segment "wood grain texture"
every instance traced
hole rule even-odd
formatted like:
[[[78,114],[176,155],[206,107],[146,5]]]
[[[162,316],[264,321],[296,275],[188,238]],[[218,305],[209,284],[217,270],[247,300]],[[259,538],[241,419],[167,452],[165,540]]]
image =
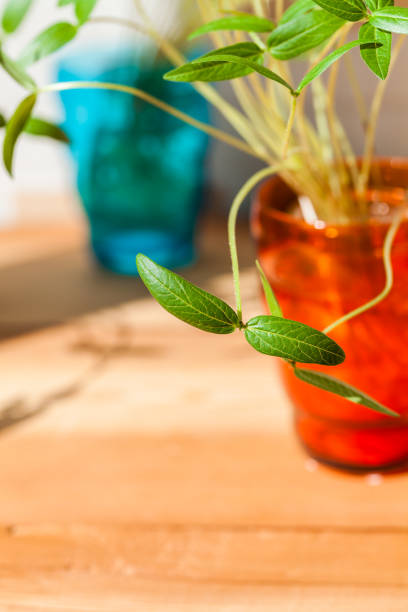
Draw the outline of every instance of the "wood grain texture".
[[[42,577],[32,578],[31,584],[22,585],[22,581],[7,583],[0,596],[1,612],[47,612],[51,610],[58,612],[243,612],[325,612],[329,609],[335,612],[359,611],[382,612],[406,612],[406,590],[393,588],[313,586],[302,585],[296,586],[268,585],[222,585],[196,584],[159,581],[148,581],[137,579],[120,579],[109,576],[62,576],[58,574],[45,582]]]
[[[289,432],[276,433],[184,435],[82,435],[71,432],[66,435],[14,434],[4,435],[0,447],[0,521],[4,524],[94,522],[150,525],[235,527],[314,528],[393,529],[408,530],[407,476],[394,476],[383,479],[381,486],[371,486],[367,478],[344,475],[322,467],[308,472],[309,464]]]
[[[308,529],[229,528],[225,527],[134,527],[130,525],[118,527],[74,524],[65,529],[50,524],[42,526],[20,526],[8,529],[0,540],[7,557],[7,567],[3,572],[5,576],[19,572],[36,575],[51,569],[57,573],[90,573],[135,577],[143,579],[237,585],[275,584],[282,585],[288,584],[369,586],[375,582],[377,586],[408,587],[408,533],[384,529],[361,532],[352,529],[334,530],[326,528]],[[352,549],[354,562],[349,565],[349,556]]]
[[[148,298],[136,279],[118,279],[96,272],[84,251],[80,231],[56,229],[48,253],[42,231],[5,235],[8,251],[17,253],[13,265],[0,255],[0,276],[5,288],[0,320],[0,330],[4,330],[0,351],[0,611],[203,612],[316,612],[339,611],[406,612],[408,597],[408,476],[371,477],[347,476],[317,465],[306,457],[292,434],[289,404],[271,360],[250,350],[238,332],[230,337],[209,336],[172,319]],[[203,263],[188,273],[191,280],[231,302],[231,279],[222,259],[220,230],[213,224],[205,242]],[[252,261],[251,247],[243,240],[243,293],[247,317],[259,312],[258,282],[246,264]],[[26,246],[23,255],[16,245],[22,240]],[[66,277],[58,278],[61,261]]]
[[[130,525],[72,525],[67,528],[49,524],[40,527],[28,525],[6,529],[0,536],[0,546],[6,562],[0,563],[0,609],[105,610],[245,610],[250,608],[257,610],[327,610],[327,605],[334,610],[388,610],[392,611],[405,610],[408,578],[407,565],[407,534],[384,530],[361,533],[357,530],[259,529],[134,527]],[[350,550],[353,560],[350,564]]]

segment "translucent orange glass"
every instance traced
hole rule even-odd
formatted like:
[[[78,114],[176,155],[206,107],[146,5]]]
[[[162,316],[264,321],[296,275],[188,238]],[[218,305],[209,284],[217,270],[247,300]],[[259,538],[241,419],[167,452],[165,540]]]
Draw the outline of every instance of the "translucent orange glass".
[[[384,416],[308,385],[295,378],[288,366],[282,365],[284,381],[295,408],[295,426],[301,441],[311,455],[322,461],[346,468],[369,470],[394,467],[408,461],[408,223],[404,221],[395,239],[392,256],[395,279],[391,294],[377,307],[339,327],[330,334],[346,351],[345,364],[333,368],[313,366],[316,370],[325,371],[357,387],[400,414],[400,419]],[[294,202],[294,194],[280,179],[275,178],[262,185],[255,202],[252,225],[257,242],[259,260],[278,298],[286,317],[303,322],[321,330],[335,320],[377,295],[384,288],[385,276],[381,253],[388,223],[375,216],[364,224],[329,226],[317,229],[285,212]],[[403,203],[408,185],[408,162],[397,160],[379,162],[381,184],[371,187],[367,197],[377,205],[377,210],[388,210]]]

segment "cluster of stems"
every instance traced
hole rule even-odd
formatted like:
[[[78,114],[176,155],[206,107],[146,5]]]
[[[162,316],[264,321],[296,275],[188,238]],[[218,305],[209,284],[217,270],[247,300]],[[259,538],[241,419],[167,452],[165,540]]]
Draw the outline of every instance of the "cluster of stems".
[[[336,111],[335,104],[339,67],[339,61],[332,66],[327,79],[319,78],[297,98],[278,84],[263,78],[254,72],[245,79],[236,79],[229,82],[237,101],[238,107],[230,103],[209,83],[192,83],[193,87],[213,105],[238,134],[239,139],[213,127],[200,125],[195,120],[167,107],[166,110],[231,145],[264,161],[270,167],[274,167],[290,155],[293,161],[290,167],[283,166],[280,171],[281,176],[294,192],[308,197],[314,212],[315,219],[329,223],[346,223],[357,219],[364,220],[369,213],[365,196],[375,151],[375,134],[387,81],[379,81],[369,107],[365,102],[353,64],[349,57],[345,56],[346,73],[360,119],[364,142],[362,160],[358,160]],[[140,23],[107,17],[92,18],[89,23],[103,23],[112,22],[141,31],[153,38],[163,55],[175,66],[183,65],[187,60],[172,43],[158,33],[139,0],[134,0],[140,17]],[[239,0],[197,0],[203,22],[209,22],[241,7]],[[324,56],[346,42],[353,25],[347,22],[329,40],[322,49],[310,57],[310,68],[317,64]],[[263,17],[273,17],[278,22],[283,12],[283,0],[275,0],[273,14],[270,0],[252,0],[254,14]],[[212,41],[217,48],[247,40],[247,33],[237,32],[211,32]],[[293,79],[288,62],[278,61],[266,52],[266,65],[293,86]],[[394,47],[390,68],[391,71],[400,52],[405,37],[400,35]],[[311,94],[314,117],[307,116],[304,109],[307,92]],[[266,47],[259,35],[252,33],[251,38],[267,51]],[[160,101],[153,101],[158,107]]]

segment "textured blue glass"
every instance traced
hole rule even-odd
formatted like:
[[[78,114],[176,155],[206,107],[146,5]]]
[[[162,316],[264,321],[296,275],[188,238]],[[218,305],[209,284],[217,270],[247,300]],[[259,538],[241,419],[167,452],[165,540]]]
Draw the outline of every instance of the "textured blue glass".
[[[66,115],[63,126],[71,140],[71,151],[77,166],[77,186],[89,221],[91,245],[98,260],[105,266],[118,273],[137,274],[135,259],[137,253],[142,252],[164,266],[172,268],[189,264],[195,257],[194,235],[198,214],[201,207],[205,174],[204,170],[208,139],[205,134],[156,108],[124,93],[99,90],[74,90],[60,93]],[[162,80],[163,74],[172,67],[162,62],[140,57],[136,50],[129,49],[113,54],[93,49],[64,59],[59,65],[58,81],[95,80],[132,85],[153,95],[204,122],[209,122],[208,104],[187,84],[176,84]]]

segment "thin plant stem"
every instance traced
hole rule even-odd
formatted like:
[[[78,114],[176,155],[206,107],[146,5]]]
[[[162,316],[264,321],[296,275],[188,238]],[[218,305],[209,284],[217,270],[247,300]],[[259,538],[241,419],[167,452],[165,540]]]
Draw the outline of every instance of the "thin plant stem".
[[[281,116],[277,114],[276,110],[271,103],[271,101],[258,79],[256,79],[254,74],[250,74],[248,77],[248,82],[252,87],[255,98],[258,98],[263,115],[273,131],[282,135],[286,127],[285,123]],[[272,143],[271,146],[276,148],[280,145]]]
[[[327,334],[340,325],[365,312],[377,305],[387,297],[393,286],[393,282],[394,278],[392,264],[391,255],[393,243],[407,208],[403,207],[398,213],[393,220],[388,230],[384,241],[382,257],[383,259],[386,280],[384,288],[376,297],[340,318],[328,326],[323,331],[323,333]]]
[[[311,185],[316,185],[313,187],[314,195],[311,199],[312,189],[308,189],[309,198],[316,210],[320,207],[320,203],[322,199],[327,200],[327,193],[319,193],[321,185],[321,178],[324,176],[327,165],[323,164],[324,159],[322,155],[323,148],[320,142],[318,142],[315,128],[309,122],[305,114],[305,105],[306,95],[304,94],[299,96],[297,107],[297,132],[299,136],[300,144],[302,152],[302,163],[304,167],[304,171],[302,171],[302,178]],[[316,181],[317,176],[320,180]]]
[[[276,22],[279,22],[283,14],[284,8],[284,0],[275,0],[276,4],[275,5],[275,16]]]
[[[340,63],[336,62],[331,68],[328,82],[327,93],[327,116],[334,156],[335,166],[334,174],[336,179],[337,191],[336,196],[343,201],[344,197],[344,189],[347,183],[347,174],[340,144],[338,138],[338,133],[336,127],[335,98],[336,89],[339,71]],[[345,43],[350,27],[348,25],[342,28],[342,34],[339,39],[338,44],[338,49]]]
[[[237,95],[237,97],[242,111],[241,115],[248,120],[249,132],[257,143],[265,149],[265,139],[263,143],[260,143],[260,134],[256,127],[256,122],[254,119],[254,112],[257,116],[257,109],[253,109],[254,104],[248,103]],[[224,47],[238,41],[233,41],[231,32],[214,31],[209,34],[211,40],[215,48]],[[218,18],[216,8],[204,0],[197,0],[203,22],[208,22]],[[230,88],[234,90],[238,84],[242,84],[245,79],[238,79],[229,82]],[[228,2],[227,5],[222,7],[222,13],[229,14],[235,14]],[[268,145],[266,145],[266,150],[268,150]]]
[[[282,148],[282,159],[285,159],[287,155],[289,143],[293,128],[294,124],[295,117],[297,104],[297,96],[293,96],[291,104],[290,112],[288,121],[283,141]]]
[[[250,33],[250,37],[259,47],[265,51],[267,50],[267,46],[266,45],[259,35],[255,33]]]
[[[139,89],[129,86],[106,82],[80,81],[67,81],[69,82],[54,83],[43,87],[38,90],[39,93],[46,92],[52,92],[79,89],[97,89],[117,91],[128,94],[143,100],[198,129],[250,155],[258,157],[266,161],[270,161],[267,156],[260,155],[245,143],[219,129],[195,119],[181,111],[169,105]]]
[[[251,121],[253,130],[260,142],[262,142],[268,152],[272,149],[276,155],[279,155],[279,148],[275,138],[271,138],[271,133],[266,124],[266,119],[264,114],[259,107],[258,102],[243,79],[236,79],[230,84],[242,109]]]
[[[181,65],[186,62],[186,59],[172,43],[163,37],[152,28],[146,14],[142,13],[148,25],[143,25],[133,21],[115,17],[107,16],[103,16],[91,18],[87,23],[94,24],[103,24],[110,23],[130,28],[152,38],[170,61],[172,63],[177,66]],[[208,83],[192,83],[191,85],[221,113],[247,142],[252,142],[252,147],[256,150],[256,144],[251,136],[249,126],[244,125],[244,116],[224,100],[219,95]],[[258,153],[262,152],[258,149]]]
[[[254,5],[255,3],[255,10],[257,15],[265,17],[266,15],[266,5],[264,1],[265,0],[255,0]]]
[[[318,134],[320,141],[321,154],[324,161],[327,165],[331,165],[333,160],[330,138],[330,132],[327,120],[326,109],[326,93],[321,78],[316,78],[311,84],[312,100],[315,118]]]
[[[335,126],[337,131],[339,143],[344,154],[344,159],[346,164],[349,169],[351,178],[353,183],[354,190],[357,190],[359,176],[357,160],[352,147],[349,139],[346,133],[340,120],[335,115]]]
[[[240,135],[253,149],[256,153],[264,159],[268,158],[267,151],[263,145],[258,142],[251,129],[250,123],[247,121],[246,117],[230,104],[209,84],[197,82],[191,85],[221,113]],[[176,47],[168,40],[162,36],[155,30],[154,25],[139,0],[134,0],[135,5],[140,15],[144,21],[144,26],[147,32],[153,39],[169,60],[176,65],[180,65],[186,62],[186,60]],[[211,20],[206,18],[205,21]]]
[[[267,177],[276,173],[282,168],[282,164],[276,164],[274,166],[262,169],[249,178],[241,188],[234,199],[229,213],[228,222],[228,239],[231,258],[237,314],[240,320],[242,319],[242,306],[240,282],[239,265],[236,236],[236,222],[238,213],[241,205],[251,190],[255,187],[258,182]]]
[[[366,135],[369,119],[369,114],[367,104],[360,85],[356,71],[352,58],[350,54],[346,54],[344,58],[346,70],[351,89],[356,105],[358,112],[363,135]],[[355,155],[352,169],[353,185],[356,193],[358,192],[359,186],[359,169]],[[375,178],[376,184],[380,185],[382,180],[381,173],[378,167],[374,165],[373,170],[373,178]],[[364,203],[361,197],[357,198],[357,203],[364,214]],[[372,154],[375,155],[375,147]],[[342,129],[340,125],[339,127],[340,131]]]
[[[279,146],[285,126],[282,121],[282,128],[279,120],[270,104],[258,79],[259,75],[251,74],[245,79],[236,79],[231,81],[230,85],[243,111],[250,120],[254,130],[258,138],[264,145],[272,157],[279,157],[280,151]],[[229,38],[228,43],[232,44],[243,40],[236,32],[234,38]]]
[[[374,153],[376,131],[382,103],[388,81],[388,80],[381,81],[377,87],[373,100],[370,113],[366,136],[362,167],[361,171],[358,191],[361,198],[364,193],[368,184],[370,169]],[[394,66],[406,37],[401,35],[396,44],[391,60],[389,72],[390,72]]]
[[[366,132],[368,120],[368,111],[366,102],[363,94],[361,88],[355,69],[352,58],[348,53],[344,56],[347,75],[356,104],[359,115],[361,126],[364,133]]]
[[[284,125],[285,123],[281,111],[281,106],[280,106],[277,94],[277,83],[269,79],[267,79],[265,90],[265,95],[269,102],[265,104],[265,108],[268,114],[273,110],[274,116],[279,123]],[[277,72],[277,61],[269,53],[265,57],[268,62],[268,67],[276,72]]]
[[[229,84],[237,99],[244,114],[249,120],[253,134],[259,144],[270,156],[270,163],[273,163],[274,158],[280,154],[276,149],[276,144],[274,152],[274,144],[278,139],[272,138],[266,122],[265,115],[262,111],[262,100],[253,93],[252,88],[258,81],[259,75],[255,74],[250,74],[247,79],[234,79]],[[240,32],[233,33],[225,33],[222,35],[219,33],[214,33],[214,41],[216,46],[230,45],[245,40]]]

